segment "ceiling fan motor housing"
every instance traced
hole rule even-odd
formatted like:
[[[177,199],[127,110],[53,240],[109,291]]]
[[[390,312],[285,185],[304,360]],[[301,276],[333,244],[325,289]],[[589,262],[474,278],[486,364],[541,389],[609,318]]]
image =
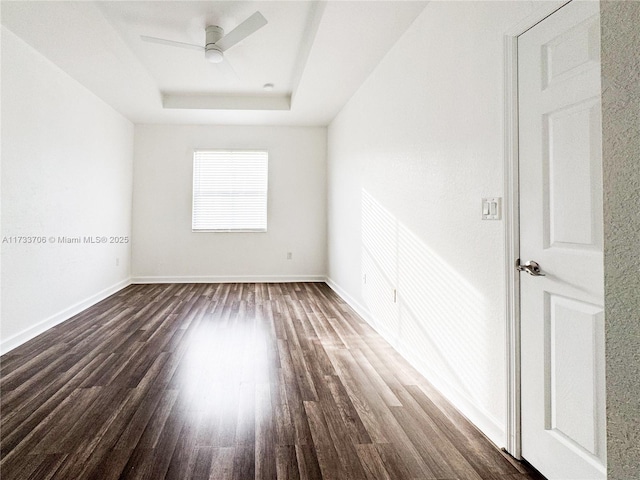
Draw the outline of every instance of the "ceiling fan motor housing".
[[[220,63],[223,59],[223,53],[221,49],[215,44],[224,36],[224,31],[221,27],[212,25],[206,27],[206,35],[205,58],[210,62],[215,63]]]

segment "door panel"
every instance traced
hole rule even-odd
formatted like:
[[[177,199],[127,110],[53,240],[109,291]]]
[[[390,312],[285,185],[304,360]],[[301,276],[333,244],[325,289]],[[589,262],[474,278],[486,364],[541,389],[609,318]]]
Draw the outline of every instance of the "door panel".
[[[595,66],[599,67],[600,48],[599,35],[599,22],[594,22],[591,17],[564,32],[560,33],[542,45],[543,52],[542,57],[543,88],[547,88],[555,82],[562,82],[572,75],[578,74]]]
[[[546,361],[547,369],[545,390],[548,394],[548,416],[546,429],[555,431],[569,442],[593,455],[598,456],[601,450],[598,435],[598,420],[604,417],[605,412],[601,409],[602,405],[593,394],[603,380],[603,366],[596,360],[603,357],[603,311],[601,307],[572,299],[546,293],[548,313],[544,316],[548,319],[546,333]],[[582,371],[581,375],[575,374]]]
[[[545,276],[533,276],[521,272],[521,279],[522,455],[551,480],[585,480],[606,479],[603,284],[601,134],[599,44],[599,6],[597,2],[574,0],[518,38],[520,242],[520,256],[523,263],[532,260],[539,263]]]
[[[543,168],[547,177],[545,181],[545,202],[544,221],[547,240],[544,247],[587,248],[601,250],[602,233],[598,216],[603,204],[597,196],[599,190],[594,182],[601,183],[598,173],[601,160],[600,152],[595,150],[599,147],[600,109],[600,97],[591,97],[556,111],[544,115],[544,138],[546,142]],[[580,141],[584,139],[590,139],[593,141]]]

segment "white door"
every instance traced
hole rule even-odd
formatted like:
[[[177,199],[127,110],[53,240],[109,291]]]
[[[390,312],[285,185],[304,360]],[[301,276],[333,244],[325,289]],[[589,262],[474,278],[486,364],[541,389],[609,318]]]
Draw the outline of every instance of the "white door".
[[[520,262],[534,261],[539,264],[542,277],[521,270],[521,369],[522,456],[550,480],[586,480],[606,478],[606,456],[602,225],[602,201],[599,2],[574,0],[518,38],[519,171],[520,209]]]

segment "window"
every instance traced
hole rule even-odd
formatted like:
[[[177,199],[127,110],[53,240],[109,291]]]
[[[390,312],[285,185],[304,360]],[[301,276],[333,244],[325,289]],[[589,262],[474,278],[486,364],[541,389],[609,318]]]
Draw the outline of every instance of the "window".
[[[263,232],[267,230],[267,189],[268,155],[267,151],[237,151],[203,150],[194,152],[193,179],[192,231],[240,231]]]

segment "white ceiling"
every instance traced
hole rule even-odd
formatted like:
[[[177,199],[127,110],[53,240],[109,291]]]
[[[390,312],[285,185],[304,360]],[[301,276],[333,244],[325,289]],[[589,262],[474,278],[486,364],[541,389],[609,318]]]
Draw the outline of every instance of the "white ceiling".
[[[325,125],[329,123],[425,6],[426,2],[402,1],[170,1],[23,1],[2,1],[2,24],[135,123]],[[204,27],[217,24],[228,32],[257,10],[269,21],[267,25],[227,51],[223,64],[209,64],[201,52],[141,41],[140,34],[204,46]],[[186,105],[197,108],[164,108],[163,104]],[[265,83],[276,85],[272,92],[262,90]]]

